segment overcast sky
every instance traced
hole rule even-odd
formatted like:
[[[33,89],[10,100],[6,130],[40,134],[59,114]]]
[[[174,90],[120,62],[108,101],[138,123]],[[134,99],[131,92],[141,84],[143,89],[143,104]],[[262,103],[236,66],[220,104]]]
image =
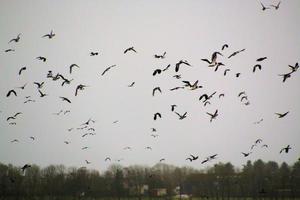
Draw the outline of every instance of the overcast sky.
[[[204,168],[219,162],[231,162],[239,167],[249,159],[253,161],[259,159],[293,163],[300,157],[300,104],[300,79],[298,70],[284,84],[279,74],[291,72],[288,66],[299,62],[300,48],[300,2],[296,0],[282,1],[280,8],[263,11],[259,1],[242,1],[238,0],[224,1],[199,0],[173,1],[149,1],[145,0],[119,1],[10,1],[0,1],[0,162],[8,164],[21,165],[28,163],[44,166],[51,164],[63,164],[67,166],[87,167],[102,170],[119,159],[125,159],[118,163],[125,166],[135,164],[155,165],[162,157],[166,159],[166,163],[182,166],[186,165],[198,168]],[[225,56],[218,56],[218,61],[225,63],[216,72],[200,59],[205,58],[210,59],[213,51],[219,51]],[[174,87],[183,85],[182,80],[198,81],[203,88],[191,91],[187,88],[175,91],[169,91]],[[54,81],[45,77],[50,69],[54,74],[59,73],[69,79],[74,79],[70,85],[61,86],[61,80]],[[97,121],[89,126],[95,129],[96,135],[81,136],[92,131],[77,129],[90,118]],[[215,90],[217,94],[210,100],[210,105],[205,106],[198,99],[203,93],[212,94]],[[41,90],[50,95],[40,99],[36,86],[33,82],[46,82]],[[259,137],[263,140],[248,157],[244,158],[241,152],[249,152],[251,146]],[[252,67],[257,64],[256,59],[264,56],[268,58],[261,62],[262,70],[252,73]],[[171,104],[177,104],[176,111],[180,113],[187,112],[187,118],[179,120],[177,115],[171,111]],[[181,66],[179,73],[175,73],[175,64],[182,59],[188,61],[192,66]],[[237,96],[242,91],[246,92],[250,105],[244,105]],[[204,165],[200,162],[211,154],[218,154],[218,158]],[[151,75],[156,68],[164,69],[170,63],[170,69],[156,76]],[[214,112],[218,108],[219,116],[210,123],[210,117],[205,112]],[[89,85],[75,97],[75,90],[78,84]],[[292,148],[288,154],[279,154],[280,149],[290,144]],[[191,163],[185,160],[190,154],[198,155],[199,159]],[[16,120],[6,121],[7,117],[11,116],[18,112],[23,112]],[[158,93],[152,98],[152,89],[158,86],[162,89],[162,94]],[[17,97],[6,97],[7,92],[12,89],[16,89]],[[246,50],[229,59],[227,58],[232,52],[246,48]],[[73,73],[69,75],[69,66],[75,62],[81,68],[74,68]],[[51,39],[41,37],[52,30],[56,35]],[[155,59],[153,54],[161,54],[167,51],[165,59]],[[21,33],[19,43],[7,43],[16,36]],[[150,136],[152,127],[157,129],[158,138],[154,138]],[[274,113],[283,113],[289,111],[288,115],[280,120]],[[117,67],[110,69],[104,76],[100,75],[107,67],[115,64]],[[162,118],[154,121],[152,115],[160,111]],[[61,110],[71,110],[69,114],[53,115]],[[277,4],[277,1],[262,0],[265,5]],[[132,45],[138,53],[123,51]],[[73,103],[62,102],[60,95],[69,98]],[[27,95],[36,101],[24,104]],[[47,58],[46,63],[36,59],[39,55]],[[15,88],[28,83],[23,91]],[[90,51],[99,52],[98,56],[90,56]],[[26,70],[19,76],[19,69],[25,66]],[[226,50],[220,51],[225,43],[230,46]],[[181,79],[174,79],[174,74],[181,74]],[[231,70],[226,76],[222,75],[225,69]],[[103,161],[108,156],[112,158],[112,162]],[[15,52],[3,52],[11,47]],[[268,144],[269,148],[260,148],[264,144]],[[131,146],[132,150],[123,150],[127,146]],[[226,94],[224,98],[217,97],[222,93]],[[236,73],[241,73],[239,78],[234,77]],[[260,124],[253,123],[263,118]],[[152,151],[144,148],[151,145]],[[134,80],[135,86],[128,87]],[[19,143],[11,143],[16,138]],[[88,150],[80,150],[87,145]],[[85,160],[92,162],[87,166]],[[33,142],[30,136],[36,137]],[[16,121],[16,125],[8,124]],[[63,141],[70,141],[68,145]]]

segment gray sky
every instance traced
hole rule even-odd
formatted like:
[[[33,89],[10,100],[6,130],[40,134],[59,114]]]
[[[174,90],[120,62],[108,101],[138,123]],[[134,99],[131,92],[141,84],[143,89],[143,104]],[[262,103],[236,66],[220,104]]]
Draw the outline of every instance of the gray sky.
[[[300,2],[296,0],[282,1],[279,10],[272,9],[262,12],[259,1],[242,1],[238,0],[224,1],[173,1],[120,1],[12,1],[0,1],[0,44],[1,48],[0,61],[0,162],[18,165],[33,163],[43,166],[51,164],[64,164],[68,166],[84,166],[104,170],[111,162],[104,162],[105,156],[110,156],[114,161],[123,158],[122,165],[140,164],[153,165],[164,157],[167,163],[181,166],[187,165],[199,168],[210,166],[217,162],[231,162],[239,167],[248,160],[264,159],[292,163],[300,156],[300,127],[299,123],[300,111],[299,72],[294,73],[284,84],[278,74],[289,72],[288,65],[293,65],[299,61],[300,49]],[[230,46],[217,59],[226,65],[215,72],[200,58],[210,58],[213,51],[221,51],[221,46],[226,43]],[[169,91],[170,88],[183,85],[181,80],[198,81],[204,88],[192,91],[186,90]],[[61,88],[61,81],[53,81],[45,77],[49,69],[75,81]],[[90,118],[97,121],[90,126],[96,129],[95,136],[80,137],[86,132],[75,129]],[[188,60],[192,67],[181,66],[179,73],[183,78],[178,80],[173,78],[175,63],[182,59]],[[211,101],[211,105],[204,106],[198,99],[204,93],[211,94],[214,90],[218,92]],[[256,147],[250,157],[244,158],[240,152],[247,152],[258,137],[264,141]],[[257,63],[255,59],[265,56],[269,58],[262,63],[262,70],[252,74],[252,67]],[[176,110],[180,113],[188,112],[186,120],[179,120],[176,114],[170,111],[170,104],[177,104]],[[44,98],[39,97],[34,81],[40,82],[45,81],[42,91],[50,95]],[[243,105],[237,96],[240,91],[246,91],[250,102],[250,106]],[[6,98],[7,91],[27,83],[25,90],[16,89],[18,96]],[[24,114],[15,119],[16,125],[9,125],[6,118],[20,111]],[[163,68],[171,63],[171,69],[157,76],[151,76],[156,68]],[[202,166],[200,161],[217,152],[218,159]],[[75,89],[78,84],[90,85],[75,98]],[[210,124],[207,112],[214,112],[218,108],[219,116]],[[279,154],[280,149],[290,144],[293,149],[287,154]],[[201,157],[197,161],[190,163],[184,160],[191,154]],[[152,89],[159,85],[163,92],[152,98]],[[75,62],[81,67],[69,75],[69,66]],[[134,46],[138,53],[123,54],[124,49]],[[280,119],[273,113],[291,111],[285,118]],[[61,110],[71,110],[70,114],[57,116],[52,114]],[[50,39],[40,37],[53,30],[56,36]],[[100,75],[107,67],[114,64],[118,65],[103,76]],[[247,50],[227,60],[230,54],[243,48]],[[18,43],[7,43],[20,33],[22,37]],[[25,98],[28,94],[37,102],[24,104]],[[165,59],[154,59],[153,54],[161,54],[167,52]],[[162,119],[154,121],[152,116],[156,112],[162,113]],[[150,137],[152,126],[157,129],[158,138]],[[62,102],[59,96],[68,97],[73,103]],[[37,56],[45,56],[48,60],[44,63],[36,59]],[[89,57],[90,51],[99,51],[99,56]],[[18,73],[19,69],[24,66],[28,67],[19,77]],[[232,70],[226,76],[222,76],[225,68]],[[261,144],[268,144],[270,149],[261,149]],[[264,5],[278,2],[263,0]],[[224,98],[218,99],[219,93],[226,93]],[[3,52],[9,48],[14,48],[15,52]],[[252,124],[262,118],[263,122],[257,125]],[[131,151],[122,150],[127,146],[133,147]],[[127,87],[133,80],[136,84],[131,88]],[[239,78],[234,77],[237,72],[242,73]],[[14,139],[18,139],[20,143],[10,143]],[[85,159],[91,161],[90,165],[85,165]],[[80,149],[85,146],[91,147],[85,151]],[[151,146],[153,150],[146,150],[145,146]],[[33,142],[29,136],[33,136],[37,139]],[[64,144],[65,140],[70,141],[69,145]],[[66,129],[74,127],[69,133]],[[113,125],[114,120],[120,121]]]

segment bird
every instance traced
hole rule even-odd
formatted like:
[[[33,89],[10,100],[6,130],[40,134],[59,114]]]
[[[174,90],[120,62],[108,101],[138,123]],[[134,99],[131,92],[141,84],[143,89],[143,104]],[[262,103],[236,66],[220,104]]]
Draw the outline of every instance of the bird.
[[[145,148],[145,149],[152,150],[152,147],[148,146],[146,147]]]
[[[260,71],[262,67],[260,64],[256,64],[253,68],[253,74],[256,70],[257,67]]]
[[[203,164],[209,161],[209,158],[207,158],[200,163]]]
[[[158,161],[161,162],[165,161],[165,158],[163,158]]]
[[[47,59],[45,57],[40,56],[38,57],[35,58],[44,62],[46,62]]]
[[[213,114],[206,112],[207,114],[211,116],[210,122],[212,122],[212,120],[216,118],[218,115],[218,109],[217,109],[214,114]]]
[[[193,161],[198,159],[198,156],[195,156],[191,154],[190,155]]]
[[[287,146],[281,149],[280,152],[281,154],[283,152],[288,153],[291,148],[290,145],[287,145]]]
[[[98,55],[98,52],[90,52],[90,56],[94,56]]]
[[[43,87],[44,83],[45,82],[38,83],[40,82],[34,82],[35,86],[36,84],[39,90],[40,89]]]
[[[289,112],[289,111],[286,112],[282,114],[280,113],[274,113],[279,116],[278,117],[278,118],[282,118],[286,116]]]
[[[44,93],[40,90],[38,90],[40,94],[40,97],[44,97],[49,95]]]
[[[228,44],[224,44],[222,47],[222,52],[224,49],[229,47]]]
[[[160,88],[161,87],[155,87],[152,92],[152,96],[154,96],[156,91],[159,91],[161,94],[162,92]]]
[[[112,65],[108,67],[102,72],[101,76],[102,75],[103,76],[107,71],[116,66],[117,65]]]
[[[191,162],[193,161],[193,159],[188,157],[188,158],[185,159],[188,160]]]
[[[216,159],[216,156],[219,154],[216,154],[209,156],[209,159]]]
[[[158,116],[160,119],[162,117],[160,113],[158,113],[158,112],[154,114],[154,120],[157,120]]]
[[[219,94],[219,98],[226,96],[224,95],[226,94],[223,93]]]
[[[132,82],[129,86],[128,84],[128,87],[133,87],[135,83],[136,82]]]
[[[69,73],[71,74],[72,73],[72,69],[75,67],[80,68],[77,64],[71,64],[69,67]]]
[[[177,112],[174,112],[179,116],[179,120],[182,120],[186,118],[187,112],[186,112],[182,115]]]
[[[48,39],[52,39],[55,35],[53,32],[53,30],[50,30],[52,31],[48,34],[43,35],[42,37],[48,37]]]
[[[16,50],[9,48],[11,49],[6,49],[5,51],[6,53],[10,52],[14,52]]]
[[[298,61],[295,65],[296,66],[287,65],[291,68],[292,72],[292,73],[297,71],[299,67]]]
[[[226,65],[220,62],[217,62],[215,66],[215,70],[214,71],[216,72],[218,70],[219,66],[224,66]]]
[[[246,50],[244,49],[243,49],[233,52],[229,57],[228,55],[228,59]]]
[[[239,97],[242,95],[246,95],[245,91],[243,91],[239,93],[238,96]]]
[[[153,132],[157,132],[157,129],[155,128],[151,128],[152,133]]]
[[[78,90],[82,90],[86,89],[84,88],[88,86],[81,84],[79,84],[76,88],[75,92],[75,96],[77,96],[78,92]]]
[[[86,133],[81,136],[84,137],[88,135],[88,133]]]
[[[284,82],[288,79],[286,78],[290,78],[292,73],[292,72],[284,74],[280,74],[278,75],[283,77],[283,82]]]
[[[205,107],[208,103],[209,105],[212,104],[208,101],[205,101],[204,104]]]
[[[180,60],[177,64],[176,62],[175,68],[175,72],[178,72],[179,70],[180,65],[183,64],[187,65],[188,66],[192,66],[187,62],[189,61],[184,60]]]
[[[157,58],[164,59],[166,54],[166,52],[165,52],[161,55],[159,55],[155,54],[154,57]]]
[[[237,78],[241,75],[241,73],[237,73],[235,74]]]
[[[86,164],[90,164],[92,163],[87,160],[85,160]]]
[[[17,74],[21,75],[22,71],[26,70],[26,67],[22,67],[19,71],[19,73]]]
[[[257,139],[255,142],[255,144],[263,142],[262,141],[262,139]]]
[[[277,5],[271,5],[269,6],[276,8],[274,9],[278,10],[281,3],[281,1],[279,1]]]
[[[192,90],[195,90],[199,88],[202,88],[202,86],[198,86],[198,80],[197,80],[192,84],[188,81],[181,81],[186,84],[183,86],[188,87]]]
[[[242,96],[241,101],[241,103],[244,99],[248,100],[248,97],[246,96]]]
[[[70,144],[70,142],[68,141],[64,141],[65,144]]]
[[[12,89],[13,90],[9,90],[6,96],[7,97],[8,97],[12,94],[14,94],[16,97],[17,95],[16,91]]]
[[[31,167],[31,165],[27,164],[25,164],[21,169],[24,174],[24,172],[25,170]]]
[[[59,97],[63,100],[61,101],[67,101],[65,102],[71,103],[71,102],[68,98],[64,97]]]
[[[13,143],[18,142],[20,141],[17,139],[15,139],[9,142]]]
[[[21,112],[17,112],[14,116],[15,118],[19,115],[24,114]]]
[[[262,7],[262,10],[265,11],[267,9],[271,9],[269,7],[265,7],[262,3],[261,1],[260,3]]]
[[[30,135],[30,139],[35,140],[35,137],[31,136]]]
[[[154,76],[158,74],[161,74],[162,70],[161,69],[158,69],[154,70],[154,71],[152,75]]]
[[[209,65],[209,67],[212,67],[216,65],[217,64],[216,59],[217,61],[217,56],[219,55],[223,56],[224,55],[219,52],[213,52],[212,57],[211,55],[211,60],[205,59],[200,59],[203,61],[207,62]]]
[[[135,47],[131,47],[127,48],[124,52],[125,55],[128,51],[132,51],[136,53],[138,52],[133,48]]]
[[[106,161],[111,161],[111,158],[110,157],[106,157],[105,160]]]
[[[93,120],[90,118],[89,120],[82,124],[81,125],[81,126],[85,125],[89,125],[89,123],[92,123],[90,122],[95,123],[95,120]]]
[[[199,97],[199,101],[200,101],[204,98],[203,102],[205,102],[213,97],[216,93],[216,91],[214,92],[210,95],[209,96],[206,94],[204,94]]]
[[[268,146],[269,145],[265,144],[260,147],[265,148],[263,147],[268,148]]]
[[[260,62],[264,60],[268,58],[266,57],[263,57],[259,58],[255,61]]]
[[[224,72],[224,76],[226,76],[227,72],[231,71],[229,70],[231,69],[225,69]]]
[[[19,42],[21,33],[19,34],[18,34],[16,38],[11,39],[8,43],[14,42],[18,43],[16,42]]]
[[[180,89],[184,89],[184,87],[173,87],[175,88],[171,88],[170,91],[172,91]]]
[[[169,69],[171,65],[169,64],[161,71],[167,71]]]
[[[178,106],[174,104],[172,105],[171,106],[171,110],[172,112],[176,109],[174,108]]]
[[[90,147],[83,147],[80,149],[85,150],[89,148]]]
[[[125,150],[131,150],[132,148],[128,146],[123,148]]]
[[[249,156],[252,152],[247,153],[241,152],[244,156],[245,157]]]
[[[24,104],[31,102],[35,102],[35,100],[29,99],[25,101],[24,100]]]
[[[155,138],[159,136],[158,134],[151,134],[150,136]]]
[[[174,75],[173,77],[177,79],[180,79],[181,77],[181,75]]]

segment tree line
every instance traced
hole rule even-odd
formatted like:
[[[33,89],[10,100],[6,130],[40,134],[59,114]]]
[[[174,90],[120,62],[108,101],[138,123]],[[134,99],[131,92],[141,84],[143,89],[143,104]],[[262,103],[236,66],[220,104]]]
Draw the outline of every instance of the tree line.
[[[72,167],[68,168],[62,165],[51,165],[44,168],[34,165],[22,172],[21,168],[8,164],[8,165],[0,163],[0,199],[56,199],[105,198],[117,199],[130,198],[142,199],[145,198],[156,198],[158,194],[154,192],[158,189],[162,189],[166,191],[162,198],[170,198],[177,194],[187,194],[193,198],[200,197],[209,199],[224,200],[228,200],[233,197],[246,200],[247,198],[260,199],[268,198],[277,200],[290,198],[292,199],[300,197],[300,161],[290,165],[284,162],[281,165],[273,161],[265,162],[261,160],[257,160],[254,162],[249,161],[240,169],[234,167],[230,162],[226,163],[219,163],[211,167],[204,170],[199,170],[189,167],[178,167],[167,164],[159,163],[151,167],[136,165],[124,167],[118,164],[113,164],[103,173],[83,167],[79,168]]]

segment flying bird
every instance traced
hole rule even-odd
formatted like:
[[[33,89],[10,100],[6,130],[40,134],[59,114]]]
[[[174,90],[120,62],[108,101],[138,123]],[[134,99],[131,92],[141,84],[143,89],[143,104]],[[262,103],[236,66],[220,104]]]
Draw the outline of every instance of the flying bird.
[[[176,88],[171,88],[170,91],[172,91],[180,89],[184,89],[184,87],[174,87]]]
[[[11,49],[6,49],[5,51],[6,53],[10,52],[14,52],[16,50],[9,48]]]
[[[231,69],[225,69],[224,72],[224,76],[226,76],[227,72],[231,71],[229,70]]]
[[[92,163],[87,160],[85,160],[86,164],[90,164]]]
[[[288,146],[283,148],[280,150],[280,154],[281,153],[283,152],[288,153],[291,148],[290,145],[286,145]]]
[[[71,74],[72,73],[72,69],[75,67],[80,68],[77,64],[71,64],[69,67],[69,73]]]
[[[145,149],[152,150],[152,147],[148,146],[146,147],[145,148]]]
[[[298,61],[295,65],[296,66],[287,65],[291,68],[292,72],[292,73],[297,71],[299,67]]]
[[[40,82],[34,82],[35,86],[36,84],[39,90],[40,89],[43,87],[44,83],[45,82],[38,83]]]
[[[195,155],[190,154],[191,158],[193,161],[198,159],[198,156],[193,156]]]
[[[6,96],[7,97],[8,97],[12,94],[14,94],[16,97],[17,95],[16,91],[12,89],[13,90],[9,90]]]
[[[282,118],[286,116],[289,112],[289,111],[286,112],[282,114],[280,113],[274,113],[279,116],[278,117],[278,118]]]
[[[156,91],[159,91],[161,94],[162,92],[160,88],[161,87],[155,87],[152,92],[152,96],[154,96]]]
[[[158,161],[161,162],[165,161],[165,158],[163,158]]]
[[[160,113],[158,113],[158,112],[154,114],[154,120],[157,120],[158,116],[160,119],[162,117]]]
[[[262,66],[260,64],[256,64],[253,68],[253,74],[255,72],[257,68],[260,70],[261,70]]]
[[[110,157],[106,157],[105,160],[106,161],[111,161],[111,158]]]
[[[255,61],[260,62],[264,60],[268,58],[266,57],[263,57],[259,58]]]
[[[292,72],[284,74],[280,74],[278,75],[283,77],[283,82],[284,82],[289,78],[291,77]]]
[[[242,95],[246,95],[245,91],[243,91],[239,93],[238,96],[239,97]]]
[[[261,7],[262,5],[262,10],[265,11],[267,9],[271,9],[269,7],[265,7],[260,1]]]
[[[199,85],[198,87],[198,82],[200,81],[196,80],[192,85],[189,81],[181,81],[186,84],[183,86],[188,87],[191,89],[189,90],[195,90],[199,88],[201,88],[203,87]]]
[[[181,75],[174,75],[173,77],[177,79],[180,79],[181,77]]]
[[[171,106],[171,110],[172,112],[176,109],[174,108],[178,106],[174,104],[172,105]]]
[[[241,74],[242,73],[236,73],[236,77],[238,78]]]
[[[161,71],[167,71],[169,69],[171,65],[169,64]]]
[[[244,156],[245,157],[249,156],[252,152],[247,153],[241,152]]]
[[[165,52],[161,55],[159,55],[155,54],[154,57],[157,58],[164,59],[166,54],[166,52]]]
[[[257,139],[255,142],[255,144],[263,142],[262,141],[262,139]]]
[[[97,56],[98,54],[98,52],[90,52],[90,56]]]
[[[46,62],[47,59],[45,57],[40,56],[38,57],[35,58],[44,62]]]
[[[25,170],[31,167],[31,165],[27,164],[25,164],[21,169],[24,174],[24,172]]]
[[[274,9],[278,10],[281,3],[281,1],[279,1],[277,5],[271,5],[269,6],[276,8]]]
[[[16,38],[11,39],[8,43],[14,42],[18,43],[16,42],[19,42],[21,33],[19,34],[18,34]]]
[[[188,66],[192,66],[187,62],[189,61],[184,60],[180,60],[177,64],[176,62],[175,68],[175,72],[178,72],[179,70],[180,65],[184,64]]]
[[[43,35],[42,37],[48,37],[48,39],[52,39],[55,35],[53,32],[53,30],[50,30],[52,31],[48,34]]]
[[[18,142],[20,141],[17,139],[15,139],[9,142],[13,143]]]
[[[65,102],[71,103],[71,102],[68,98],[64,97],[59,97],[63,100],[61,101],[67,101]]]
[[[132,51],[136,53],[138,52],[133,48],[135,47],[131,47],[127,48],[124,52],[125,55],[128,51]]]
[[[128,87],[133,87],[135,83],[136,82],[132,82],[129,86],[128,84]]]
[[[212,120],[216,118],[218,115],[218,109],[217,109],[214,114],[213,114],[206,112],[209,116],[210,114],[211,119],[210,117],[210,122],[212,122]]]
[[[78,90],[82,90],[86,89],[84,88],[88,86],[80,84],[76,87],[75,94],[76,97],[78,93]]]
[[[224,49],[229,47],[228,44],[224,44],[222,47],[222,52]]]
[[[19,71],[19,73],[17,74],[21,75],[22,71],[26,70],[26,67],[22,67]]]
[[[154,70],[154,71],[152,75],[154,76],[158,74],[161,74],[162,70],[161,69],[158,69]]]
[[[235,56],[240,53],[246,50],[244,49],[243,49],[233,52],[229,57],[228,55],[228,59],[234,56]]]
[[[117,65],[113,65],[108,67],[102,72],[103,73],[100,75],[104,76],[103,75],[112,68],[116,66]]]
[[[38,90],[40,94],[40,97],[44,97],[49,95],[44,93],[40,90]]]
[[[31,136],[30,135],[30,139],[35,140],[35,137]]]
[[[187,112],[186,112],[182,115],[177,112],[174,112],[179,116],[179,120],[182,120],[186,118]]]

